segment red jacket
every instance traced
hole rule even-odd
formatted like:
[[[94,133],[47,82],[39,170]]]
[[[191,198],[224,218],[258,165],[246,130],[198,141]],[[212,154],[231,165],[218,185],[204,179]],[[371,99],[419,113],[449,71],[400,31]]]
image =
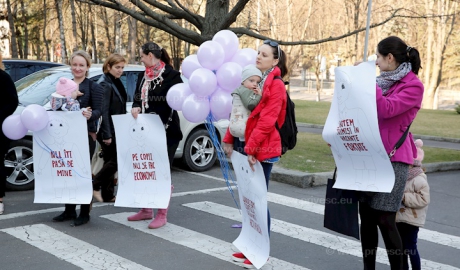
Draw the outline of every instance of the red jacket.
[[[273,78],[281,75],[280,69],[276,66],[273,71],[266,78],[263,88],[261,100],[249,116],[246,127],[245,134],[245,152],[249,155],[253,155],[259,162],[271,158],[281,156],[281,139],[278,131],[275,126],[275,122],[278,122],[278,126],[282,126],[284,122],[286,113],[286,102],[287,102],[285,86],[283,80]],[[233,144],[233,138],[228,129],[223,140],[226,143]]]

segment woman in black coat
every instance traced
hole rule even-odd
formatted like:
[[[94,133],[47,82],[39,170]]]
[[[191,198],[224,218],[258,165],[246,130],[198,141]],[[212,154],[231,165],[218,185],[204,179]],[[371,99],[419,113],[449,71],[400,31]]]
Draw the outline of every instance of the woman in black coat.
[[[139,76],[131,112],[135,119],[139,113],[153,113],[158,114],[166,128],[167,150],[170,164],[172,164],[173,158],[179,143],[183,136],[180,127],[179,118],[177,112],[168,105],[166,99],[166,95],[170,88],[174,85],[182,82],[179,72],[173,69],[171,65],[171,60],[167,52],[157,44],[152,42],[148,42],[141,47],[140,51],[141,61],[146,67],[145,73]],[[154,229],[166,225],[168,208],[166,209],[159,209],[155,218],[147,227]],[[153,219],[153,210],[144,208],[136,214],[128,217],[128,221],[133,221],[149,219]],[[174,188],[171,184],[171,193]]]
[[[103,74],[97,83],[104,89],[104,98],[102,114],[102,123],[99,131],[97,134],[97,139],[101,146],[103,155],[104,164],[100,171],[93,177],[93,194],[95,199],[101,202],[110,202],[115,200],[114,193],[114,175],[117,171],[117,159],[115,131],[111,116],[114,115],[126,114],[126,108],[127,94],[124,86],[120,79],[126,62],[125,58],[119,54],[111,54],[106,60],[103,66]]]
[[[14,83],[11,78],[3,69],[2,58],[0,53],[0,81],[2,84],[2,97],[0,100],[0,126],[6,118],[14,113],[18,105],[18,97],[16,89]],[[4,134],[2,129],[0,135],[0,157],[3,157],[0,161],[0,214],[3,214],[4,210],[3,197],[5,196],[6,180],[6,175],[4,163],[4,158],[8,150],[10,140]]]
[[[97,122],[101,115],[103,100],[103,90],[101,86],[87,78],[89,69],[91,65],[91,58],[88,53],[82,50],[80,50],[73,53],[70,59],[71,70],[74,77],[73,79],[79,86],[79,91],[83,94],[77,98],[81,109],[85,109],[82,113],[87,120],[88,137],[89,143],[90,159],[93,155],[95,150],[96,140]],[[82,204],[80,208],[80,214],[77,218],[75,204],[65,204],[65,211],[61,214],[53,218],[53,221],[61,222],[67,220],[71,220],[75,219],[71,225],[73,226],[77,226],[85,224],[90,220],[89,211],[90,213],[90,204]]]

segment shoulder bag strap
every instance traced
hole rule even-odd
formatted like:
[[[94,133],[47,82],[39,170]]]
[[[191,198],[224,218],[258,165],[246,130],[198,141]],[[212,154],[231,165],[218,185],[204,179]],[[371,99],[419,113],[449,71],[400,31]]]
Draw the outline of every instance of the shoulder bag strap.
[[[407,128],[402,136],[396,144],[393,150],[390,152],[389,157],[390,159],[395,154],[397,149],[403,144],[408,134],[410,127],[412,123],[412,121]]]

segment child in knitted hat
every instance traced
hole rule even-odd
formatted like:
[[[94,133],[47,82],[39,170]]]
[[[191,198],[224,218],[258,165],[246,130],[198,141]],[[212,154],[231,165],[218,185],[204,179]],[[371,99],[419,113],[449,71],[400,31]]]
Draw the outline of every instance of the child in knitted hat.
[[[242,72],[242,85],[232,92],[233,99],[232,104],[232,108],[230,118],[229,131],[234,137],[238,137],[240,141],[244,141],[244,136],[247,120],[251,112],[261,100],[261,91],[258,86],[258,84],[262,78],[262,72],[254,65],[247,65]]]
[[[404,266],[403,269],[409,269],[407,256],[409,256],[412,268],[413,269],[421,269],[421,259],[417,247],[417,243],[419,227],[423,227],[426,219],[427,207],[430,202],[430,197],[429,186],[427,181],[427,177],[422,168],[422,163],[424,156],[423,141],[418,139],[414,142],[417,149],[417,155],[412,166],[410,167],[402,201],[402,206],[396,216],[397,227],[403,243],[404,257],[403,262]]]
[[[83,94],[78,90],[78,85],[74,81],[64,77],[61,77],[58,81],[56,88],[56,92],[51,95],[51,106],[54,111],[60,109],[67,111],[76,111],[80,110],[79,102],[75,99]]]

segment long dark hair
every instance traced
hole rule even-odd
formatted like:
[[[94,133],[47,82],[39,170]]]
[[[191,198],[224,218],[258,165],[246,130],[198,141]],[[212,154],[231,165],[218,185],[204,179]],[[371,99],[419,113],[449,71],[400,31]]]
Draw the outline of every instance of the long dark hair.
[[[408,46],[403,40],[398,37],[394,36],[390,36],[380,41],[377,46],[377,50],[381,55],[386,56],[390,53],[394,56],[396,62],[400,64],[406,62],[410,62],[412,66],[412,71],[418,75],[418,72],[421,67],[421,61],[419,51],[415,48]]]
[[[286,55],[284,51],[280,48],[280,56],[276,55],[278,54],[278,50],[276,49],[273,50],[277,52],[274,53],[275,57],[276,60],[276,58],[279,60],[277,65],[281,72],[281,77],[284,77],[288,72],[286,61]]]
[[[165,64],[170,65],[171,65],[171,59],[169,55],[165,49],[161,47],[157,44],[153,42],[148,42],[141,46],[141,49],[144,54],[148,55],[148,53],[151,53],[157,58],[164,62]]]

